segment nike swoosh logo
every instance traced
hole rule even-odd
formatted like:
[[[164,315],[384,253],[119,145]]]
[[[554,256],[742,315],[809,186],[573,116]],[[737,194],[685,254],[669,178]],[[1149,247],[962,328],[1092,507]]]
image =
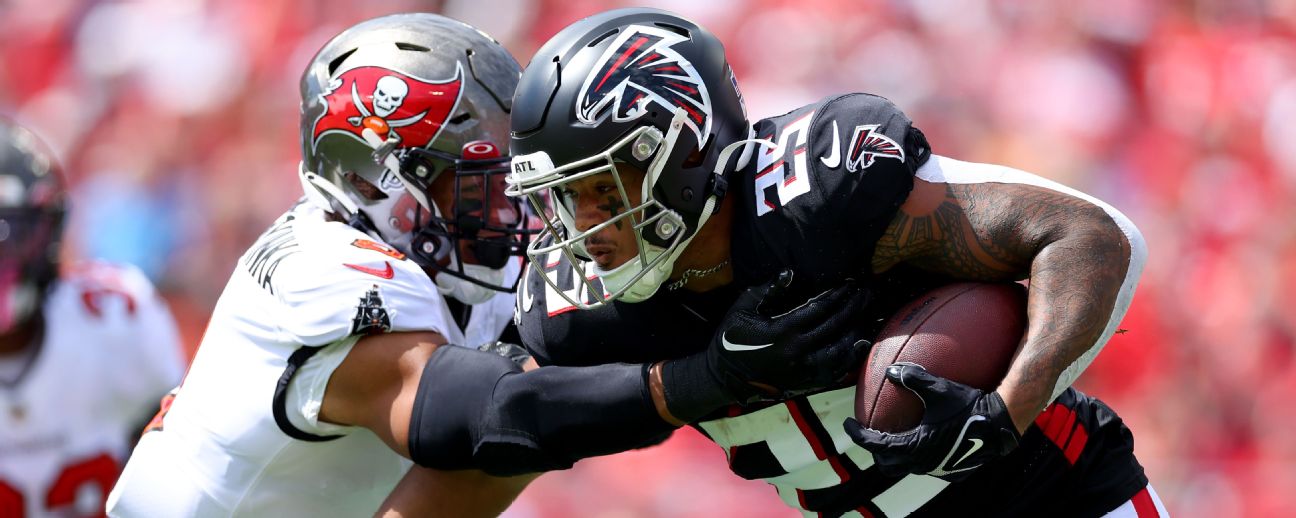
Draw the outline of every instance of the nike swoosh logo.
[[[951,469],[958,465],[969,457],[981,448],[983,444],[982,440],[974,438],[967,439],[972,443],[972,447],[954,463],[950,465]]]
[[[840,164],[840,140],[837,122],[833,119],[832,124],[833,141],[831,149],[831,153],[829,157],[820,157],[821,162],[826,166],[830,168],[837,168]]]
[[[955,440],[954,445],[936,469],[927,474],[938,477],[977,469],[980,465],[958,468],[954,467],[968,458],[983,447],[983,440],[974,438],[967,437],[968,429],[974,422],[988,420],[985,416],[973,414],[967,419]],[[951,463],[950,460],[957,451],[958,445],[962,444],[965,439],[972,442],[972,447],[956,461]]]
[[[394,275],[394,270],[388,262],[384,261],[385,270],[347,263],[343,263],[343,265],[358,271],[376,276],[385,279],[392,279]]]
[[[773,345],[773,343],[758,345],[752,345],[736,344],[729,341],[725,335],[722,335],[722,344],[725,350],[740,352],[743,351],[750,351],[762,349]]]

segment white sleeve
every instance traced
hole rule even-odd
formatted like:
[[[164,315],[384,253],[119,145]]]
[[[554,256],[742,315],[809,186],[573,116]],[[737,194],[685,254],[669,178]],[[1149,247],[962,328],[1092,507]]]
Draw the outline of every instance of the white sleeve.
[[[289,421],[300,430],[317,435],[345,435],[357,427],[339,425],[319,421],[319,415],[328,382],[332,374],[346,357],[361,337],[352,335],[344,338],[323,348],[302,365],[292,378],[286,391],[285,399],[286,415]]]
[[[279,266],[273,288],[282,312],[276,324],[288,342],[312,346],[330,344],[353,334],[368,334],[374,332],[431,331],[446,335],[448,314],[441,296],[425,273],[409,259],[398,260],[379,253],[343,245],[321,253],[306,252],[289,257]]]
[[[1114,333],[1129,307],[1148,255],[1147,245],[1140,231],[1125,215],[1107,203],[1053,181],[1019,170],[1003,166],[959,161],[945,157],[933,155],[932,159],[917,171],[917,177],[926,181],[957,184],[980,183],[1013,183],[1031,185],[1048,189],[1084,200],[1103,209],[1121,230],[1129,243],[1131,251],[1129,265],[1107,323],[1100,337],[1074,362],[1066,368],[1057,381],[1050,402],[1070,386],[1091,363]]]

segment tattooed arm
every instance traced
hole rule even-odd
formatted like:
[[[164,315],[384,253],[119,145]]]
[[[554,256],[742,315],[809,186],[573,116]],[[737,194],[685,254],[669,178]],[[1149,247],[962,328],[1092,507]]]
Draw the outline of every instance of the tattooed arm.
[[[913,191],[878,243],[871,267],[878,273],[902,262],[930,271],[975,281],[1008,281],[1029,278],[1028,328],[1024,341],[1003,383],[997,389],[1019,431],[1023,432],[1044,407],[1072,382],[1110,336],[1128,304],[1145,252],[1141,237],[1124,216],[1069,193],[1025,183],[935,183],[918,178]]]

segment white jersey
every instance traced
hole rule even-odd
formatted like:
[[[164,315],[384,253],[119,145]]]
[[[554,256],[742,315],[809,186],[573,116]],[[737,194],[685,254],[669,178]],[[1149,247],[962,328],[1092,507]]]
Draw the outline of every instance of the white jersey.
[[[395,250],[342,223],[326,221],[323,211],[300,203],[281,218],[242,256],[221,297],[188,375],[157,430],[145,433],[109,499],[108,513],[115,516],[370,516],[411,465],[365,428],[336,426],[317,419],[328,378],[361,336],[378,332],[434,331],[453,343],[465,343],[431,280],[417,265]],[[292,428],[313,436],[335,438],[320,442],[293,438],[273,413],[276,389],[294,352],[313,346],[320,349],[292,375],[280,410]]]
[[[184,364],[174,322],[165,304],[142,273],[135,269],[96,262],[75,266],[57,282],[42,306],[45,324],[42,342],[30,355],[4,360],[15,364],[17,375],[0,382],[0,517],[87,516],[99,514],[139,429],[162,396],[181,379]]]

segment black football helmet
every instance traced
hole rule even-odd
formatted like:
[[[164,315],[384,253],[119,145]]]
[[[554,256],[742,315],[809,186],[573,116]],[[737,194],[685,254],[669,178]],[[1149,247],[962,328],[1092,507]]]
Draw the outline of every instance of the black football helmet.
[[[59,167],[50,150],[31,132],[5,119],[0,119],[0,334],[8,333],[34,316],[49,287],[58,275],[59,253],[66,203],[66,185]]]
[[[587,303],[558,289],[572,304],[587,309],[612,300],[641,301],[650,297],[671,274],[673,263],[719,205],[726,188],[724,173],[730,156],[751,134],[743,102],[720,40],[698,24],[660,9],[632,8],[604,12],[569,25],[543,45],[524,72],[517,88],[512,119],[513,173],[508,177],[510,196],[527,196],[540,214],[547,214],[544,231],[552,239],[538,239],[527,249],[534,268],[543,272],[547,255],[561,250],[573,264],[599,276],[605,299]],[[573,210],[559,193],[567,182],[606,172],[612,173],[627,211],[582,232],[576,228]],[[607,272],[588,260],[584,244],[585,238],[625,219],[632,223],[639,244],[639,256]],[[620,161],[646,171],[641,200],[629,200],[616,166]],[[546,281],[556,288],[555,272],[545,272]],[[595,289],[586,281],[575,294]],[[746,146],[740,164],[751,154]]]
[[[517,62],[497,41],[469,25],[434,14],[419,13],[384,16],[355,25],[323,45],[301,77],[301,179],[308,198],[363,231],[397,248],[422,266],[438,271],[437,282],[444,292],[461,295],[465,290],[446,285],[456,279],[496,291],[513,291],[517,278],[506,279],[502,271],[510,256],[524,254],[527,232],[522,204],[503,195],[509,157],[500,151],[506,143],[511,100],[521,70]],[[438,204],[434,184],[446,174],[453,175],[453,201]],[[461,301],[475,304],[491,293],[471,288],[476,295]]]

